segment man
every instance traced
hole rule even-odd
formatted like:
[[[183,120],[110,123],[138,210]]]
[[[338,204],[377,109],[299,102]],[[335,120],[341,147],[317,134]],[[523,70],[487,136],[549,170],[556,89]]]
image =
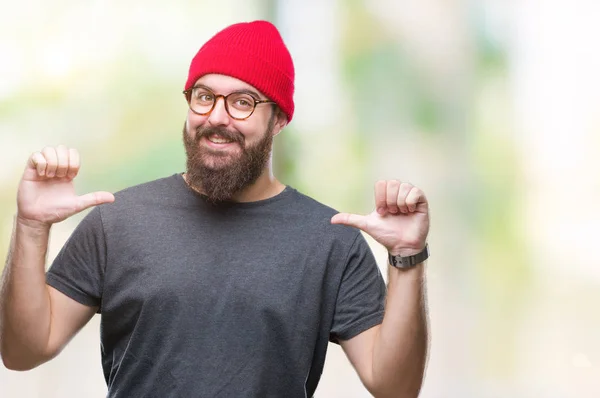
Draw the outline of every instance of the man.
[[[187,157],[186,172],[132,187],[113,195],[103,191],[76,197],[72,183],[80,168],[78,151],[61,146],[34,153],[29,159],[18,190],[18,211],[1,294],[1,355],[6,368],[28,370],[54,358],[95,313],[101,313],[102,363],[110,397],[312,397],[323,369],[328,340],[340,344],[367,389],[376,397],[416,397],[420,391],[426,361],[427,337],[423,263],[427,256],[426,239],[429,227],[428,203],[422,191],[410,184],[397,181],[379,181],[375,186],[376,210],[367,216],[339,213],[307,197],[274,178],[271,162],[272,140],[293,118],[294,69],[291,57],[277,29],[265,20],[231,25],[211,38],[192,60],[184,92],[189,108],[182,135]],[[45,274],[44,267],[51,225],[94,205],[94,209],[81,222]],[[390,261],[387,292],[373,256],[359,228],[389,249]]]

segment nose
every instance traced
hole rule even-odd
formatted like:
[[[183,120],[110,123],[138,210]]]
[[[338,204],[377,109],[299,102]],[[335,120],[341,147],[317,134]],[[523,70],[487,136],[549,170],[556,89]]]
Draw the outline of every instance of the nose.
[[[213,109],[209,115],[207,121],[210,125],[215,126],[227,126],[230,122],[230,118],[226,110],[225,105],[225,99],[222,97],[217,97],[216,102]]]

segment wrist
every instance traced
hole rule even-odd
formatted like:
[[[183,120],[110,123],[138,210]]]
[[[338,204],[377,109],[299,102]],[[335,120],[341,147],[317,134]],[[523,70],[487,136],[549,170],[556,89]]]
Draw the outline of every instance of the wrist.
[[[16,226],[29,232],[36,234],[42,234],[47,233],[50,231],[52,224],[46,223],[40,221],[28,219],[23,217],[17,213],[15,220]]]
[[[388,249],[389,254],[393,255],[394,256],[403,256],[401,257],[411,256],[415,255],[423,251],[427,245],[428,244],[424,243],[421,246],[417,247],[400,247],[392,248]]]
[[[425,277],[425,262],[423,262],[407,268],[402,268],[394,266],[388,262],[388,281],[391,283],[397,279],[395,278],[400,278],[405,281],[422,282]]]
[[[397,268],[406,269],[414,267],[422,263],[429,258],[429,249],[426,243],[422,249],[405,249],[390,251],[388,253],[388,260],[390,265]]]

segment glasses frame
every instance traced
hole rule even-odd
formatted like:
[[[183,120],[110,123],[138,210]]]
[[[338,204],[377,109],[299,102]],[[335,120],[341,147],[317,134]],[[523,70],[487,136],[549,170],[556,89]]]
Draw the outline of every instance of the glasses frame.
[[[206,87],[202,86],[195,86],[183,91],[190,110],[194,113],[201,116],[205,116],[209,115],[214,109],[219,99],[219,98],[223,98],[225,109],[227,113],[232,119],[240,121],[245,120],[252,116],[255,110],[257,105],[269,103],[275,104],[275,102],[270,100],[261,100],[257,99],[252,95],[246,92],[242,91],[235,91],[225,95],[215,93],[211,90]],[[234,117],[230,112],[228,102],[227,100],[229,96],[239,94],[245,94],[249,96],[253,99],[253,106],[252,110],[249,115],[243,118]],[[191,101],[191,97],[193,89],[201,89],[205,90],[213,95],[214,99],[212,106],[207,112],[202,113],[198,112],[192,108]]]

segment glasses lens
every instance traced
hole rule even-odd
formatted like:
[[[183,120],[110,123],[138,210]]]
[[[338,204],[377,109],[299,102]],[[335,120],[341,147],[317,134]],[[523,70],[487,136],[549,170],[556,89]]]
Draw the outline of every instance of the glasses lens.
[[[248,94],[240,93],[231,93],[227,98],[228,106],[230,114],[233,118],[243,119],[249,116],[253,112],[255,104],[254,98]]]
[[[190,106],[192,110],[200,114],[204,114],[210,112],[213,106],[215,98],[213,93],[203,88],[194,88],[191,93],[190,100]]]

